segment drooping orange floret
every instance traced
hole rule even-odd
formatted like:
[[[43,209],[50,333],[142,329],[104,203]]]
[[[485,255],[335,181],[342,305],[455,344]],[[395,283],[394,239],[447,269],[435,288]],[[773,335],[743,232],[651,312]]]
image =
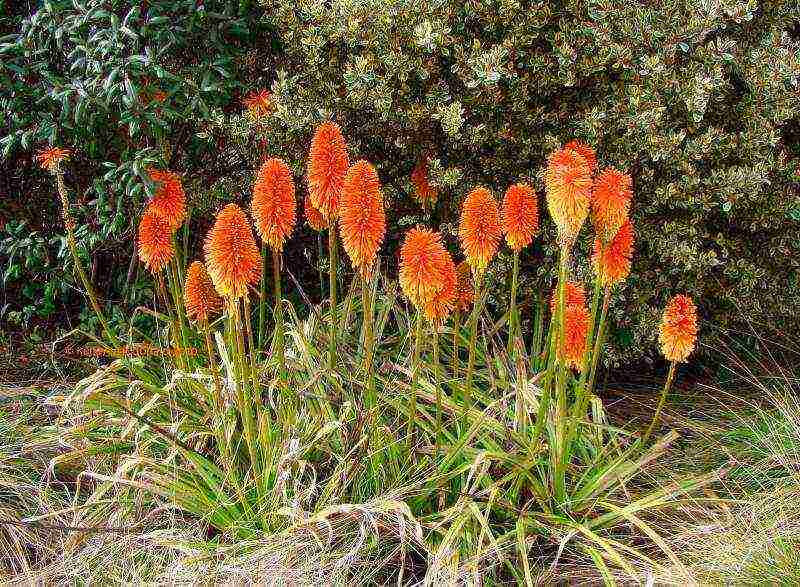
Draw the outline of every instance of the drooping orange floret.
[[[56,170],[60,162],[67,159],[71,155],[71,151],[69,150],[56,147],[42,148],[36,155],[35,158],[42,168],[52,172]]]
[[[457,292],[457,279],[456,268],[450,254],[445,251],[444,260],[442,267],[444,279],[443,286],[439,292],[438,292],[424,304],[424,313],[427,320],[438,326],[442,325],[453,310],[455,305]]]
[[[278,158],[270,158],[263,163],[256,177],[251,205],[251,213],[255,222],[256,229],[261,239],[275,251],[282,250],[294,227],[296,220],[295,186],[290,168],[284,161]]]
[[[474,298],[474,285],[472,279],[472,274],[470,266],[466,261],[462,261],[457,267],[456,272],[457,277],[456,292],[455,309],[459,311],[465,311],[469,309],[473,302]]]
[[[589,324],[589,313],[584,304],[575,304],[566,307],[564,318],[564,339],[562,355],[567,366],[580,371],[583,365],[583,357],[586,351],[586,342]]]
[[[429,229],[414,227],[407,232],[400,250],[400,261],[399,280],[404,293],[416,307],[420,308],[444,288],[445,282],[446,260],[449,256],[442,243],[441,235]]]
[[[307,178],[310,196],[313,203],[327,221],[337,216],[345,176],[348,170],[349,162],[346,144],[339,126],[328,120],[317,128],[312,139],[307,166]]]
[[[565,285],[564,298],[564,308],[574,305],[584,306],[586,302],[585,288],[582,284],[568,281]],[[557,313],[558,305],[558,286],[553,291],[551,296],[550,305],[551,312],[554,317]]]
[[[422,203],[423,207],[435,203],[438,195],[437,190],[429,183],[428,168],[428,158],[424,155],[418,162],[411,174],[411,180],[414,186],[417,199]]]
[[[592,213],[592,221],[599,237],[605,242],[613,238],[628,217],[632,195],[632,181],[630,176],[614,168],[609,167],[603,170],[595,180],[591,205]]]
[[[594,174],[597,169],[597,158],[594,149],[590,146],[578,140],[573,140],[565,145],[565,149],[570,149],[575,151],[582,155],[586,161],[591,174]]]
[[[629,219],[622,226],[612,240],[607,244],[603,244],[599,238],[595,239],[592,261],[599,282],[604,285],[611,285],[623,280],[629,275],[631,267],[631,259],[633,251],[634,233],[632,225]]]
[[[360,160],[352,165],[345,176],[339,210],[339,227],[344,247],[353,265],[365,278],[369,276],[386,232],[386,218],[380,184],[376,170],[368,161]]]
[[[530,244],[538,229],[539,224],[537,199],[534,190],[527,184],[513,184],[508,188],[503,199],[502,213],[503,229],[506,234],[506,241],[512,250],[518,251]]]
[[[471,267],[478,273],[482,273],[497,251],[502,234],[502,227],[498,205],[488,189],[481,187],[471,190],[463,204],[459,227],[459,236],[464,253]]]
[[[545,173],[546,192],[548,209],[557,227],[562,244],[570,245],[577,235],[589,212],[592,184],[590,169],[584,157],[575,150],[565,148],[555,152],[550,155]]]
[[[328,225],[320,212],[314,206],[311,198],[307,196],[304,201],[304,210],[307,223],[312,229],[319,232],[325,229]]]
[[[139,224],[139,241],[138,254],[140,259],[152,273],[157,273],[164,269],[172,259],[175,253],[172,241],[174,229],[165,218],[152,207],[148,206]]]
[[[243,103],[251,117],[255,119],[261,118],[270,112],[272,108],[272,102],[270,93],[263,89],[262,90],[252,92],[243,99]]]
[[[184,298],[187,317],[204,323],[221,311],[223,302],[217,293],[203,263],[199,261],[195,261],[188,267],[184,289]]]
[[[185,219],[186,211],[185,194],[180,177],[174,172],[151,169],[147,171],[151,179],[156,185],[154,194],[149,205],[159,214],[174,228],[178,228]]]
[[[262,269],[261,257],[246,216],[242,209],[234,203],[225,206],[217,216],[214,224],[208,234],[204,245],[207,270],[217,292],[222,296],[237,299],[246,295],[248,285],[258,283]]]
[[[660,326],[659,338],[664,357],[670,362],[685,362],[695,347],[698,329],[697,324],[697,313],[695,305],[691,298],[685,295],[676,295],[667,304]]]

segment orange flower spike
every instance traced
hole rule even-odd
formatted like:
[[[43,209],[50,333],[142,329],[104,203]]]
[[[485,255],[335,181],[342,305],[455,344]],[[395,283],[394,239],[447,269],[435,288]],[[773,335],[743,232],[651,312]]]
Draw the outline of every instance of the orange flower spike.
[[[35,158],[42,168],[52,172],[56,170],[61,161],[68,159],[71,154],[70,150],[54,147],[40,149],[36,155]]]
[[[438,194],[436,189],[429,183],[428,168],[428,157],[421,157],[411,174],[411,181],[414,186],[416,196],[424,207],[429,203],[433,204],[437,200]]]
[[[173,229],[179,227],[186,217],[186,201],[185,194],[180,177],[174,172],[151,169],[147,171],[151,179],[157,186],[149,205],[168,222]]]
[[[278,158],[271,158],[263,163],[256,177],[251,205],[251,213],[255,223],[256,230],[263,241],[270,246],[273,251],[282,251],[285,242],[291,234],[296,221],[295,187],[291,170],[284,161]]]
[[[399,279],[403,292],[418,308],[422,307],[444,288],[447,253],[443,246],[440,234],[426,228],[412,228],[406,234],[400,250],[400,262]]]
[[[499,208],[488,189],[480,187],[471,191],[467,196],[463,204],[459,227],[459,236],[462,248],[471,267],[478,273],[482,273],[486,268],[497,251],[502,234],[502,227]]]
[[[220,296],[238,299],[246,295],[248,285],[258,283],[262,272],[261,256],[246,216],[240,207],[232,203],[225,206],[217,216],[214,224],[208,234],[204,245],[207,270],[216,290]]]
[[[313,204],[327,221],[338,216],[339,201],[343,189],[344,181],[349,165],[346,143],[339,127],[331,121],[327,121],[317,128],[312,139],[307,167],[307,178],[310,198]]]
[[[455,307],[457,292],[457,275],[456,268],[450,254],[444,251],[444,257],[442,266],[443,284],[443,288],[424,304],[424,313],[427,320],[436,325],[441,326],[446,320]]]
[[[139,241],[138,254],[140,259],[151,272],[155,274],[163,270],[172,259],[175,253],[172,241],[174,229],[162,215],[152,207],[148,206],[139,224]]]
[[[344,180],[338,218],[339,227],[344,247],[353,265],[365,279],[369,276],[386,233],[386,219],[383,198],[377,173],[374,167],[366,161],[360,160],[353,164],[348,171]]]
[[[585,289],[582,284],[574,282],[566,282],[564,296],[565,297],[564,304],[565,309],[571,306],[576,305],[584,306],[586,303],[586,298]],[[555,316],[557,312],[558,304],[558,286],[553,291],[551,296],[550,305],[552,315]]]
[[[630,221],[626,221],[608,244],[604,245],[598,237],[595,241],[592,261],[599,282],[604,285],[612,285],[625,279],[630,273],[634,239],[634,231]]]
[[[597,233],[604,242],[610,241],[628,218],[632,195],[632,181],[630,176],[614,168],[606,168],[600,173],[595,181],[591,205],[592,213],[592,221]]]
[[[314,206],[310,197],[306,197],[304,201],[304,210],[307,223],[312,229],[318,232],[325,230],[327,228],[327,224],[321,213]]]
[[[474,286],[472,278],[471,268],[467,262],[463,261],[457,267],[456,272],[457,276],[456,293],[456,309],[460,311],[467,311],[472,304],[474,299]]]
[[[506,241],[510,247],[517,252],[530,244],[538,230],[539,224],[537,200],[534,190],[527,184],[513,184],[506,192],[503,200],[502,215],[503,229],[506,235]]]
[[[222,310],[223,302],[217,293],[203,263],[195,260],[189,267],[187,271],[184,289],[184,297],[187,317],[202,322],[206,322],[213,316],[217,314]]]
[[[659,338],[664,357],[670,362],[684,362],[695,348],[698,329],[697,322],[697,312],[696,307],[692,299],[685,295],[676,295],[667,304],[660,326]]]
[[[586,342],[589,325],[589,313],[584,304],[579,305],[575,304],[566,307],[564,317],[564,333],[563,356],[567,365],[579,371],[582,369],[583,357],[586,351]]]
[[[565,145],[565,149],[570,149],[578,153],[583,156],[587,163],[591,174],[594,175],[597,169],[597,158],[594,149],[590,146],[578,140],[573,140]]]
[[[545,180],[548,210],[557,227],[562,244],[571,244],[577,235],[589,212],[592,184],[590,169],[584,157],[576,151],[566,148],[557,151],[550,155],[545,173]]]
[[[255,119],[260,119],[269,113],[272,108],[272,102],[270,93],[263,89],[262,90],[252,92],[243,99],[243,103],[251,117]]]

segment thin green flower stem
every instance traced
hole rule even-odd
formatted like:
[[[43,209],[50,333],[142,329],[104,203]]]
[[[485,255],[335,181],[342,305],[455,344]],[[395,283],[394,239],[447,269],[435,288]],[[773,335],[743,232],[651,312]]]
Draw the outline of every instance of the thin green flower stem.
[[[253,396],[257,406],[261,407],[263,405],[260,388],[256,357],[256,352],[251,324],[251,309],[249,299],[249,292],[245,292],[243,297],[245,324],[247,339],[247,348],[249,352],[249,366],[250,376],[252,383]]]
[[[464,393],[464,407],[463,411],[464,425],[468,426],[468,416],[472,406],[472,392],[474,369],[476,354],[477,326],[482,303],[482,295],[484,276],[484,272],[482,271],[476,276],[475,283],[474,303],[469,325],[470,331],[469,349],[467,371]]]
[[[265,340],[266,332],[266,284],[267,280],[266,271],[268,247],[265,242],[262,246],[261,257],[262,255],[262,270],[259,295],[259,322],[258,339],[259,349],[263,352],[266,348]]]
[[[434,381],[436,392],[436,421],[435,442],[436,454],[439,454],[441,447],[442,413],[442,391],[440,377],[439,339],[439,330],[438,326],[435,322],[433,325],[433,359]]]
[[[555,495],[559,503],[563,503],[566,498],[565,464],[569,459],[566,443],[567,428],[566,391],[566,361],[564,345],[565,341],[565,293],[568,277],[569,247],[565,245],[561,249],[559,280],[557,363],[556,406],[556,450],[552,455],[555,461],[554,466]]]
[[[459,365],[459,353],[460,349],[459,340],[461,316],[460,310],[456,310],[454,314],[453,336],[452,347],[453,356],[452,359],[452,370],[454,379],[458,378],[460,368]]]
[[[212,344],[209,325],[207,320],[202,320],[201,325],[205,341],[207,354],[209,359],[209,365],[214,382],[215,394],[211,404],[218,414],[212,417],[217,421],[212,424],[217,430],[219,448],[222,455],[226,469],[230,473],[229,469],[233,461],[230,452],[227,440],[224,403],[221,384],[219,379],[218,366]]]
[[[668,375],[658,403],[657,408],[652,421],[642,439],[642,445],[644,446],[647,442],[654,428],[658,422],[662,410],[668,393],[672,385],[674,379],[677,363],[673,360],[670,364]]]
[[[188,354],[189,337],[188,330],[185,320],[185,313],[183,296],[181,294],[181,284],[177,259],[174,259],[170,264],[171,289],[174,300],[176,312],[178,319],[180,338],[180,352],[183,356],[187,366],[191,364]]]
[[[328,230],[329,262],[329,275],[330,319],[328,365],[330,371],[334,370],[336,362],[337,314],[337,276],[338,254],[338,245],[335,220],[331,218]]]
[[[281,287],[281,253],[274,249],[272,252],[275,302],[274,318],[275,324],[275,350],[278,360],[279,376],[282,387],[286,390],[287,376],[285,358],[285,329],[283,313],[283,303]]]
[[[323,256],[323,246],[321,233],[317,232],[317,268],[319,277],[320,287],[320,294],[324,295],[325,284],[324,281],[324,274],[321,263]]]
[[[514,343],[518,330],[516,310],[516,301],[518,284],[519,264],[520,254],[518,250],[514,250],[513,255],[513,261],[511,295],[508,320],[508,330],[507,353],[510,358],[514,348]]]
[[[165,306],[166,312],[169,317],[173,342],[173,348],[181,346],[178,341],[179,331],[179,327],[177,319],[173,311],[172,305],[164,282],[163,275],[160,273],[156,275],[157,287]],[[175,356],[178,368],[183,370],[187,368],[182,353],[177,353]]]
[[[371,413],[375,410],[376,394],[373,369],[374,356],[374,333],[373,314],[371,290],[371,284],[368,279],[362,277],[363,335],[363,353],[364,367],[366,382],[366,409]]]
[[[120,348],[119,341],[109,324],[99,304],[95,290],[84,269],[78,253],[77,245],[74,233],[74,221],[71,217],[69,203],[63,176],[63,172],[58,164],[53,172],[56,179],[57,189],[61,200],[63,221],[65,226],[68,247],[72,256],[75,268],[89,298],[92,307],[100,323],[107,338],[114,348]]]
[[[417,386],[419,374],[422,334],[422,329],[423,319],[422,310],[418,309],[416,315],[414,345],[412,359],[412,377],[410,391],[410,408],[407,432],[409,451],[413,443],[413,433],[416,422],[417,394]]]
[[[595,345],[592,355],[592,363],[589,378],[589,383],[587,388],[588,394],[593,392],[600,352],[604,339],[607,316],[611,294],[611,286],[609,283],[605,289],[603,302]]]

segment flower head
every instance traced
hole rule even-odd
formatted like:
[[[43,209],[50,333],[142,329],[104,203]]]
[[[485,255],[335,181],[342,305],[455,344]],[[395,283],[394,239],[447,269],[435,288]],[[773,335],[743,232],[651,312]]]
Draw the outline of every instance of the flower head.
[[[670,362],[685,362],[695,347],[698,329],[697,324],[697,313],[695,305],[691,298],[685,295],[676,295],[667,304],[660,326],[659,338],[664,357]]]
[[[41,149],[36,155],[35,158],[42,168],[52,172],[56,171],[61,161],[68,159],[71,154],[70,150],[54,147]]]
[[[628,218],[632,194],[632,181],[630,176],[614,168],[606,168],[598,176],[595,181],[591,206],[592,212],[592,220],[596,231],[602,241],[608,241],[613,237]]]
[[[412,228],[407,232],[400,250],[400,261],[399,280],[403,291],[416,307],[421,308],[445,287],[446,260],[450,258],[442,243],[441,235],[426,228]]]
[[[263,241],[269,245],[274,251],[281,251],[287,238],[291,235],[296,219],[295,187],[291,171],[286,163],[278,158],[271,158],[264,162],[259,171],[255,181],[251,206],[251,213],[254,219],[257,232]]]
[[[572,140],[565,145],[565,149],[570,149],[578,153],[583,156],[587,163],[591,174],[594,174],[597,169],[597,158],[594,149],[590,146],[578,140]]]
[[[159,214],[174,228],[179,227],[186,217],[186,198],[180,177],[173,172],[150,169],[148,173],[151,179],[157,186],[149,205]]]
[[[337,216],[339,203],[349,163],[346,144],[339,127],[333,122],[327,121],[317,128],[312,139],[307,167],[307,178],[310,196],[313,203],[325,219],[329,220]]]
[[[311,198],[307,196],[304,201],[304,210],[307,223],[315,231],[319,232],[325,229],[328,225],[320,212],[316,208],[311,200]]]
[[[156,210],[152,206],[148,206],[140,221],[138,251],[139,258],[152,273],[157,273],[164,269],[172,259],[175,253],[172,241],[174,230],[167,220]]]
[[[421,157],[411,174],[411,181],[414,186],[416,196],[422,204],[424,209],[430,203],[431,205],[436,202],[438,194],[436,189],[429,183],[428,168],[428,157]]]
[[[631,222],[627,220],[610,242],[605,245],[598,237],[595,241],[592,260],[599,282],[604,285],[611,285],[623,280],[630,274],[631,260],[633,250],[634,232]]]
[[[463,261],[457,266],[456,273],[457,278],[456,287],[456,292],[455,309],[459,311],[465,311],[469,309],[473,302],[474,298],[474,287],[471,269],[468,262]]]
[[[217,293],[203,263],[195,260],[189,267],[187,271],[184,289],[184,298],[187,316],[191,319],[204,322],[221,311],[222,307],[222,300]]]
[[[586,298],[585,289],[582,284],[568,281],[565,285],[564,296],[564,307],[565,309],[573,305],[580,305],[582,306],[586,304]],[[558,286],[553,291],[551,296],[550,305],[551,312],[554,317],[557,314],[559,298],[558,297]]]
[[[502,234],[502,227],[498,206],[488,189],[480,187],[471,191],[467,196],[463,204],[459,227],[459,236],[462,248],[471,267],[478,273],[482,273],[497,251]]]
[[[590,202],[592,185],[590,169],[583,155],[572,149],[564,148],[550,155],[545,173],[546,192],[548,209],[557,227],[562,245],[570,245],[577,235],[588,214]]]
[[[589,313],[584,304],[574,304],[566,307],[564,317],[564,341],[561,355],[568,366],[580,371],[583,366],[583,358],[586,351],[586,342],[589,324]]]
[[[424,313],[428,321],[438,326],[443,324],[452,311],[456,303],[457,289],[457,279],[456,268],[450,254],[445,251],[442,267],[443,281],[443,287],[424,304]]]
[[[214,224],[208,234],[204,245],[207,270],[217,292],[222,296],[237,299],[246,295],[248,285],[258,283],[262,269],[260,252],[256,244],[245,213],[234,203],[225,206],[218,214]]]
[[[503,200],[502,213],[503,229],[506,234],[506,241],[513,250],[518,251],[531,243],[534,236],[538,230],[539,222],[537,200],[534,190],[527,184],[514,184],[507,189]]]
[[[353,164],[348,171],[344,180],[340,205],[338,223],[344,247],[353,265],[365,278],[369,276],[386,232],[386,221],[383,198],[377,173],[373,166],[366,161],[360,160]]]
[[[272,108],[272,102],[270,93],[263,89],[262,90],[252,92],[243,99],[243,103],[252,119],[260,119],[270,112]]]

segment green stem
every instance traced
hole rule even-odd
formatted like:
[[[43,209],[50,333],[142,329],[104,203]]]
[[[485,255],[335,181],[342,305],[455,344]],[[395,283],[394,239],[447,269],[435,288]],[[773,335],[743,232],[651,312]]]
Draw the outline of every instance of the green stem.
[[[673,382],[677,363],[673,360],[670,364],[668,375],[655,413],[652,421],[642,439],[642,445],[646,444],[656,424],[657,424],[669,390]]]
[[[253,333],[251,325],[251,309],[249,299],[249,292],[245,292],[244,299],[244,307],[245,323],[250,363],[249,364],[250,376],[252,383],[253,396],[256,401],[257,405],[261,405],[261,394],[256,360],[256,356]]]
[[[556,400],[556,450],[553,454],[555,474],[555,495],[560,504],[566,500],[566,483],[565,479],[566,463],[568,459],[566,442],[567,428],[566,391],[566,379],[565,332],[565,292],[568,275],[569,250],[565,245],[561,250],[559,285],[557,355],[556,367],[557,371]]]
[[[285,331],[283,315],[283,302],[282,298],[280,270],[281,264],[281,255],[277,250],[273,250],[272,255],[274,284],[275,306],[274,314],[275,328],[275,350],[278,360],[280,382],[285,386],[286,382],[285,347]]]
[[[410,392],[410,405],[408,425],[408,439],[409,451],[412,444],[414,425],[416,420],[417,388],[419,372],[421,348],[423,316],[422,311],[418,309],[416,317],[414,345],[412,360],[412,378]]]
[[[519,262],[520,255],[518,250],[514,250],[513,257],[512,282],[511,287],[511,295],[508,320],[508,330],[507,353],[511,358],[514,348],[514,344],[517,331],[516,300],[518,284]]]
[[[600,316],[597,335],[592,355],[592,363],[588,380],[587,393],[593,392],[600,352],[604,341],[605,329],[611,294],[611,286],[607,285],[605,289],[603,303]]]
[[[261,256],[262,254],[262,271],[260,287],[259,308],[259,324],[258,339],[259,347],[263,352],[265,349],[266,323],[266,285],[267,279],[266,274],[267,254],[268,248],[265,242],[262,246]]]
[[[329,243],[329,280],[330,314],[329,347],[328,367],[332,372],[335,368],[336,360],[337,310],[337,273],[338,257],[337,253],[338,247],[335,220],[331,219],[328,231]]]
[[[456,310],[454,314],[453,336],[452,353],[453,351],[452,364],[453,378],[456,379],[459,374],[459,356],[460,346],[459,342],[460,326],[461,313],[460,310]]]
[[[375,389],[373,371],[374,337],[372,300],[371,291],[371,285],[367,279],[362,279],[363,330],[363,349],[364,367],[367,385],[366,406],[370,413],[375,407]]]
[[[477,328],[481,304],[481,297],[483,286],[483,271],[475,277],[475,286],[474,305],[469,324],[470,332],[469,349],[467,371],[464,398],[464,425],[468,426],[468,416],[472,406],[472,390],[476,350]]]
[[[440,379],[439,337],[439,332],[438,325],[434,323],[433,328],[433,358],[434,380],[436,391],[436,428],[435,437],[436,453],[438,454],[440,450],[441,444],[442,416],[442,391]]]

